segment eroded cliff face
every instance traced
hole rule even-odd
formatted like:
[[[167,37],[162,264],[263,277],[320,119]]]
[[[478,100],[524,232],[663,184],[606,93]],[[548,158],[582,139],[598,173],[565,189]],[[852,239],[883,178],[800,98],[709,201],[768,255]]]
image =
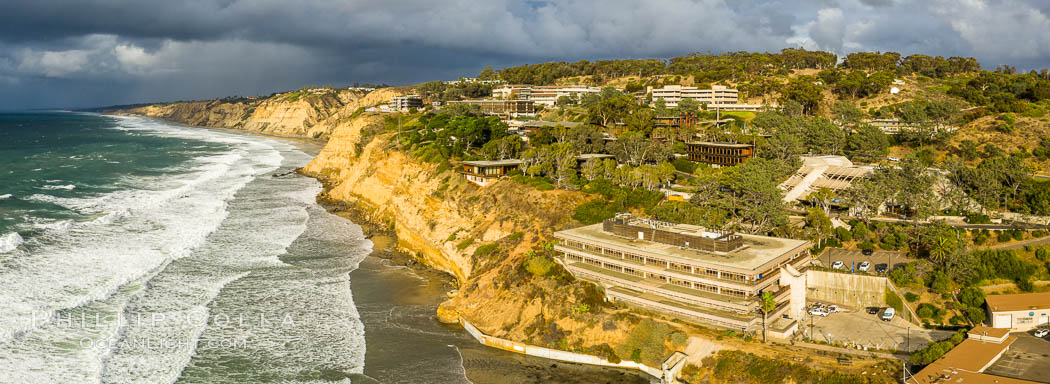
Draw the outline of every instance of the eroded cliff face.
[[[550,236],[553,231],[570,225],[572,208],[591,197],[583,193],[566,191],[542,191],[506,179],[481,189],[451,170],[439,170],[437,165],[418,162],[399,150],[391,139],[393,132],[372,136],[369,132],[382,131],[382,117],[365,115],[337,128],[324,149],[303,171],[325,181],[331,187],[323,197],[365,207],[374,222],[388,225],[397,233],[400,249],[415,255],[425,263],[455,276],[461,288],[454,297],[439,307],[438,319],[450,322],[466,319],[485,332],[496,336],[548,345],[561,342],[581,348],[604,344],[617,345],[626,337],[632,321],[613,310],[574,313],[573,309],[588,301],[594,305],[602,299],[579,282],[533,276],[523,269],[526,252]],[[476,254],[477,248],[496,243],[498,249],[490,254]]]
[[[388,101],[391,97],[403,94],[402,90],[395,88],[383,88],[369,93],[355,90],[340,90],[317,94],[306,91],[289,92],[262,99],[229,99],[161,104],[121,111],[126,114],[161,118],[188,125],[236,129],[278,135],[327,139],[338,126],[349,123],[358,108],[374,106]]]

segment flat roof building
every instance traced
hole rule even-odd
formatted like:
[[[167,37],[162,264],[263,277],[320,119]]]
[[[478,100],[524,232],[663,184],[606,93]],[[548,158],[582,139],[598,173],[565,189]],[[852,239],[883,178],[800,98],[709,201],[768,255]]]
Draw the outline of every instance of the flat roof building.
[[[523,163],[518,159],[505,159],[507,160],[483,161],[463,161],[457,164],[456,171],[466,176],[467,180],[477,185],[484,187],[494,182],[499,178],[516,169]]]
[[[968,333],[968,337],[940,358],[905,380],[905,384],[1033,384],[1037,382],[987,374],[983,372],[993,365],[1010,347],[1017,340],[1017,336],[1007,336],[999,341],[978,339],[975,330],[980,331],[976,328]]]
[[[989,295],[985,298],[988,311],[988,319],[992,328],[999,328],[1010,329],[1014,331],[1026,331],[1038,327],[1050,326],[1050,292],[1042,292],[1038,293],[1011,294],[1001,295]]]
[[[391,109],[400,111],[405,110],[412,108],[419,108],[423,107],[423,102],[421,97],[417,95],[406,95],[404,96],[396,96],[391,98],[390,105]]]
[[[633,217],[623,214],[600,223],[557,232],[553,235],[558,241],[555,247],[560,261],[574,276],[605,286],[607,299],[661,312],[683,319],[727,329],[749,331],[760,329],[762,317],[756,299],[765,291],[773,293],[777,304],[775,310],[768,315],[769,323],[785,314],[792,319],[802,318],[805,302],[805,274],[801,273],[810,263],[810,243],[806,241],[726,232],[693,225],[671,223]],[[791,321],[791,327],[797,327],[797,323]]]
[[[716,142],[686,142],[688,160],[692,161],[709,164],[717,166],[732,166],[740,164],[754,156],[754,147],[752,144],[740,143]]]
[[[489,115],[500,116],[504,118],[512,118],[522,116],[535,116],[535,107],[533,102],[529,100],[463,100],[461,101],[447,101],[448,105],[456,104],[475,105],[479,107],[482,113]]]
[[[502,99],[513,100],[530,100],[537,104],[549,106],[554,106],[560,97],[565,96],[577,101],[585,94],[601,92],[601,88],[592,86],[582,85],[548,86],[516,85],[508,85],[499,87],[493,90],[493,97]]]
[[[724,86],[714,85],[709,89],[700,89],[696,87],[692,87],[677,85],[667,85],[662,88],[647,87],[647,92],[652,94],[652,100],[663,99],[667,108],[677,107],[679,102],[683,99],[694,99],[698,104],[717,105],[737,105],[739,101],[738,90],[728,88]]]

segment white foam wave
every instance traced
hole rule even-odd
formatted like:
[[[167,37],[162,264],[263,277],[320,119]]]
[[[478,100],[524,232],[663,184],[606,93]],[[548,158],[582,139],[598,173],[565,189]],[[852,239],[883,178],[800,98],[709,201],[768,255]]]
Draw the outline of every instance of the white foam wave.
[[[6,253],[14,250],[25,241],[18,232],[12,232],[4,235],[0,237],[0,253]]]
[[[72,184],[68,184],[66,185],[45,185],[40,187],[41,189],[50,190],[72,190],[76,188],[76,186]]]
[[[12,194],[2,194],[4,195],[0,195],[0,200],[4,200],[12,197]]]

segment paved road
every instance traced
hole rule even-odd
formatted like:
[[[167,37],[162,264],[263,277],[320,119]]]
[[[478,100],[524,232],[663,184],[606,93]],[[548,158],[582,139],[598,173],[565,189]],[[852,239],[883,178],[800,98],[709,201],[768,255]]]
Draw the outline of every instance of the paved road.
[[[1031,239],[1014,242],[1003,243],[985,247],[980,247],[983,249],[1018,249],[1023,248],[1028,245],[1037,245],[1050,244],[1050,236],[1045,236],[1041,238]]]

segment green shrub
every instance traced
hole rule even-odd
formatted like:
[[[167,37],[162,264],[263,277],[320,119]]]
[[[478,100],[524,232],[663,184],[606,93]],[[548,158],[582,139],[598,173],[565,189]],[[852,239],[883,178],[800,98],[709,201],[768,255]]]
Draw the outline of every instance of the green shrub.
[[[480,246],[474,251],[473,256],[476,257],[482,257],[487,256],[492,253],[499,249],[498,245],[494,243],[491,243]]]
[[[523,238],[524,234],[523,232],[519,231],[513,233],[507,237],[507,241],[511,242],[515,242]]]
[[[917,301],[920,297],[920,296],[911,292],[906,292],[905,295],[905,299],[909,302],[913,302]]]
[[[457,250],[462,250],[468,247],[472,244],[473,244],[474,240],[473,238],[467,238],[456,245]]]
[[[555,269],[556,263],[547,256],[541,255],[530,249],[525,255],[525,269],[534,276],[539,277],[548,276]]]
[[[888,288],[885,289],[884,299],[888,306],[894,308],[898,313],[902,313],[904,309],[904,305],[902,300],[898,295]]]

